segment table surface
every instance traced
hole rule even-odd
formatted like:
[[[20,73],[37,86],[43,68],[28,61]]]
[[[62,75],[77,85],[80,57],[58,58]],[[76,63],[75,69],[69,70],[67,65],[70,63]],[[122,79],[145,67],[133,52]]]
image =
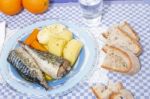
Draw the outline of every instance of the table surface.
[[[78,2],[78,0],[51,0],[51,2],[56,3],[63,3],[74,2]],[[132,1],[137,2],[137,1],[150,3],[150,0],[103,0],[106,1],[115,1],[113,2],[118,1],[122,1],[120,2],[128,1],[126,2]]]
[[[150,56],[150,42],[149,44],[150,38],[150,29],[148,28],[150,25],[150,10],[149,12],[150,6],[147,4],[110,4],[112,5],[107,4],[105,5],[104,6],[104,13],[102,21],[102,25],[109,26],[114,23],[118,23],[124,20],[128,20],[128,21],[134,28],[137,32],[141,39],[140,41],[143,47],[143,53],[140,57],[142,67],[140,72],[136,75],[132,77],[124,76],[114,73],[109,73],[108,76],[109,78],[114,80],[117,81],[122,81],[126,88],[132,91],[137,99],[150,99],[149,94],[150,96],[150,82],[150,76],[149,78],[150,72],[150,67],[149,69],[150,63],[149,64]],[[30,24],[33,24],[33,22],[40,21],[47,19],[55,18],[68,20],[79,23],[82,23],[82,18],[80,10],[78,5],[75,5],[71,3],[66,5],[60,4],[52,6],[50,10],[42,15],[34,15],[30,13],[29,13],[25,10],[18,15],[16,16],[10,17],[0,13],[0,21],[4,20],[8,23],[8,27],[12,29],[15,29],[19,27],[24,27]],[[82,84],[80,84],[76,90],[74,90],[70,93],[61,97],[55,97],[58,99],[72,99],[70,98],[79,99],[95,99],[95,97],[89,89],[89,87],[86,82]],[[0,99],[33,99],[31,98],[17,93],[8,86],[6,85],[1,85],[0,83]],[[54,0],[55,2],[60,1],[68,2],[69,1],[77,1],[75,0]],[[140,1],[138,0],[133,0],[136,1]]]

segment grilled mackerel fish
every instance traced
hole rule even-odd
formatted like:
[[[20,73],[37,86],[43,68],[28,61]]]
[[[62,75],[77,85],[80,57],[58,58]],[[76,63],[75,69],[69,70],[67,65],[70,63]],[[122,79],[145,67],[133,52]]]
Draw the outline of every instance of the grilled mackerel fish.
[[[32,58],[34,58],[34,59],[38,65],[40,67],[41,71],[45,72],[47,74],[53,76],[51,77],[55,79],[59,79],[61,78],[68,73],[71,69],[71,63],[67,60],[61,57],[59,57],[48,52],[40,51],[37,50],[32,48],[27,45],[23,44],[25,43],[20,42],[22,47],[23,48],[27,51]]]
[[[9,55],[7,59],[8,62],[13,65],[21,76],[26,80],[32,82],[36,82],[40,84],[42,86],[47,90],[49,90],[52,88],[50,87],[49,87],[44,77],[42,72],[41,71],[39,67],[31,56],[21,47],[18,48],[14,50],[10,51]]]

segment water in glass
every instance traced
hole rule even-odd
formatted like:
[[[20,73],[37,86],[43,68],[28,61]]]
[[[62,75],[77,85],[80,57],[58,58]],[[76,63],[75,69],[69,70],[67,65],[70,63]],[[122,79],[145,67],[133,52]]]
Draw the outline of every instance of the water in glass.
[[[95,25],[99,25],[101,20],[102,14],[103,4],[103,0],[79,0],[80,5],[83,15],[83,16],[85,20],[88,25],[93,25],[91,26]]]

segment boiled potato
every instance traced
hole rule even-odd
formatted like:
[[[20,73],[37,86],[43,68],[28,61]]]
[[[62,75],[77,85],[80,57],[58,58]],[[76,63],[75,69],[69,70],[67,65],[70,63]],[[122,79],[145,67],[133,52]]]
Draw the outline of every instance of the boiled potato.
[[[60,33],[67,27],[63,25],[58,23],[54,23],[56,24],[53,24],[46,27],[50,30],[50,32],[54,34]]]
[[[72,39],[72,40],[68,42],[68,43],[65,47],[63,51],[63,57],[71,62],[71,65],[73,65],[77,59],[79,55],[80,51],[83,46],[82,42],[78,40]]]
[[[49,35],[54,37],[56,38],[61,39],[63,39],[67,41],[67,42],[71,40],[73,36],[72,32],[68,30],[69,29],[65,26],[61,24],[60,24],[56,23],[58,24],[53,24],[47,27],[50,33],[51,34],[53,35]]]
[[[66,41],[62,39],[58,39],[53,37],[50,37],[48,45],[48,48],[49,52],[50,52],[58,56],[62,56],[63,50],[66,43]]]
[[[39,43],[43,44],[47,44],[49,42],[50,32],[46,26],[45,28],[44,28],[38,33],[37,38],[39,42]]]
[[[44,44],[48,44],[50,37],[53,37],[66,40],[66,41],[70,41],[71,40],[73,35],[72,34],[67,28],[67,27],[61,24],[55,23],[57,24],[53,24],[43,28],[38,34],[37,36],[39,43]]]
[[[71,40],[73,37],[73,36],[72,32],[67,29],[64,29],[62,32],[57,35],[57,38],[60,38],[66,40],[67,42]]]

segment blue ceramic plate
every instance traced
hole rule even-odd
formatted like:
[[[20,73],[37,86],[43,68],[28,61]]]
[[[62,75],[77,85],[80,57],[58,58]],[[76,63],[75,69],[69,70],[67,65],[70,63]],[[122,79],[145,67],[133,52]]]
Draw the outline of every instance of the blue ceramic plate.
[[[0,67],[1,73],[6,82],[14,89],[24,94],[26,94],[32,96],[36,96],[40,97],[49,96],[59,95],[70,91],[76,85],[89,73],[93,66],[93,63],[96,58],[96,45],[95,41],[91,38],[90,34],[82,28],[78,26],[75,24],[69,23],[65,21],[48,20],[46,21],[38,22],[34,24],[24,28],[20,30],[7,41],[4,45],[4,46],[1,57],[0,58]],[[45,89],[35,83],[31,83],[27,81],[26,81],[22,78],[20,76],[12,66],[7,62],[7,58],[9,51],[19,46],[17,42],[19,40],[23,40],[36,28],[40,28],[55,23],[60,23],[65,25],[73,32],[75,40],[76,39],[78,39],[82,41],[84,45],[84,46],[81,52],[80,53],[79,57],[72,69],[71,72],[61,79],[48,82],[49,85],[54,87],[54,89],[53,90],[45,91]]]

